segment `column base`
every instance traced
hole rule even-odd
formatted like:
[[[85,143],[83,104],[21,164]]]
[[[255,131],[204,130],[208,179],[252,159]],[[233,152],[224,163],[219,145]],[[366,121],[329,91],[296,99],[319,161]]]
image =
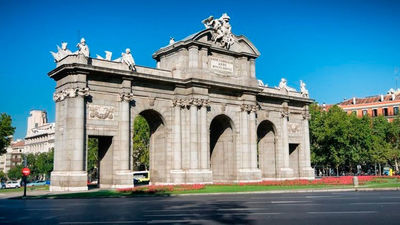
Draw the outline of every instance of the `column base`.
[[[122,188],[132,188],[134,187],[133,178],[133,172],[129,170],[117,170],[119,171],[115,171],[113,175],[113,183],[111,184],[101,184],[100,182],[100,188],[109,188],[113,189]]]
[[[315,179],[315,172],[313,168],[311,167],[307,167],[309,168],[304,168],[300,170],[300,177],[301,175],[300,179],[306,179],[311,180]]]
[[[278,169],[278,171],[277,178],[280,179],[278,178],[285,179],[295,179],[294,174],[294,172],[292,168],[282,168]]]
[[[259,169],[239,169],[237,176],[238,178],[238,182],[257,182],[261,180],[261,170]]]
[[[88,190],[87,183],[87,172],[85,171],[54,171],[52,172],[51,173],[51,179],[50,190],[51,192],[70,191],[86,191]]]
[[[188,170],[171,170],[170,172],[171,180],[171,184],[200,184],[198,183],[205,184],[211,184],[212,182],[212,171],[207,169],[192,169]]]

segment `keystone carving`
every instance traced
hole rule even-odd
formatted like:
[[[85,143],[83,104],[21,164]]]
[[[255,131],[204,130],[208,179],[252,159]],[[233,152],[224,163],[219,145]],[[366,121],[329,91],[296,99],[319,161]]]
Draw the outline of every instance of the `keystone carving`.
[[[57,92],[53,94],[53,99],[55,102],[59,102],[64,100],[64,99],[68,97],[73,98],[80,96],[84,97],[89,96],[89,88],[85,87],[86,88],[73,88],[65,89],[61,91]]]

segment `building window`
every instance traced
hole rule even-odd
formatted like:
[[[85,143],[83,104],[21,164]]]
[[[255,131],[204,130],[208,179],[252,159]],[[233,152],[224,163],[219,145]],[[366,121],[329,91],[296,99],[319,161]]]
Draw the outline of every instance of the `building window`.
[[[376,117],[378,114],[377,109],[373,109],[372,112],[372,117]]]
[[[367,110],[362,110],[362,114],[363,116],[367,116],[368,112]]]
[[[383,108],[383,114],[384,116],[388,116],[389,115],[388,112],[388,108]]]
[[[394,115],[398,115],[399,113],[399,106],[398,108],[397,106],[393,108]]]

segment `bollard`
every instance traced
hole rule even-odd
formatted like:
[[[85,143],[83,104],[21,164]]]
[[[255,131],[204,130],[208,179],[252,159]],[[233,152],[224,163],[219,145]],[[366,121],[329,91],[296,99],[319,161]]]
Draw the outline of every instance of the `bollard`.
[[[358,177],[357,176],[353,176],[353,185],[354,187],[358,187],[359,183],[358,181]]]

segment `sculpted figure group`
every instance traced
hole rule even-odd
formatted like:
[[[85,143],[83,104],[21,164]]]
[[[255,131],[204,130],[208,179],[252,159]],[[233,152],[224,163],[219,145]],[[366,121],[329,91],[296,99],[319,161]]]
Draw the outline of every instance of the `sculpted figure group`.
[[[61,44],[61,48],[57,45],[58,52],[54,52],[50,51],[56,63],[60,61],[64,58],[70,55],[80,55],[80,54],[88,58],[90,57],[90,53],[89,48],[84,38],[81,38],[81,40],[77,45],[78,50],[75,52],[71,52],[67,47],[68,43],[66,42],[62,42]],[[129,69],[133,71],[136,71],[135,62],[129,48],[127,48],[125,52],[122,53],[120,58],[113,60],[115,62],[120,62],[125,64],[128,65]],[[106,55],[105,58],[101,57],[100,55],[96,54],[98,60],[99,59],[106,60],[111,62],[112,52],[108,51],[105,51]]]
[[[218,19],[214,19],[213,15],[207,18],[202,21],[206,29],[210,29],[210,28],[214,30],[216,34],[214,36],[214,43],[220,42],[221,47],[228,49],[234,44],[234,39],[233,35],[231,31],[231,26],[229,22],[230,21],[230,17],[225,13]]]

